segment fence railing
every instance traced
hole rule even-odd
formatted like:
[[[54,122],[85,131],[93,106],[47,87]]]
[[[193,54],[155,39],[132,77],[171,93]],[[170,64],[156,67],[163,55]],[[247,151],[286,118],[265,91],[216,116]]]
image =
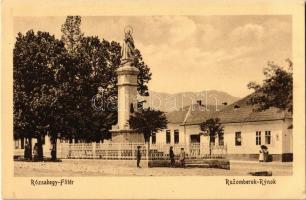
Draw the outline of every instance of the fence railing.
[[[99,159],[108,159],[131,160],[136,159],[137,153],[137,147],[140,146],[140,150],[142,159],[158,160],[162,160],[169,159],[169,151],[171,146],[176,157],[177,159],[181,152],[181,150],[183,147],[187,158],[193,159],[202,158],[223,158],[227,155],[227,150],[226,146],[210,146],[200,143],[192,143],[187,145],[181,144],[168,144],[162,143],[156,144],[134,143],[71,143],[61,143],[57,145],[57,158],[77,158],[84,159],[82,158]]]
[[[209,147],[207,144],[197,143],[191,143],[187,145],[183,144],[177,144],[173,145],[169,144],[155,144],[150,146],[150,159],[169,159],[169,151],[171,146],[173,147],[173,151],[177,159],[179,157],[182,148],[184,149],[186,156],[187,159],[209,158],[222,158],[226,157],[227,151],[227,147],[225,146],[217,146],[213,145]]]

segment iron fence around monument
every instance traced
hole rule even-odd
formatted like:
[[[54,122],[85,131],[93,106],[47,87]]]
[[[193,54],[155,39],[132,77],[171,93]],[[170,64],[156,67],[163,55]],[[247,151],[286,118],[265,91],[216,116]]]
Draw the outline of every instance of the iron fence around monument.
[[[173,147],[173,151],[177,160],[183,147],[186,154],[186,159],[215,158],[225,158],[227,153],[227,149],[226,145],[222,146],[217,146],[213,145],[210,147],[207,145],[200,143],[192,143],[187,145],[183,144],[171,144],[159,143],[155,144],[135,143],[113,143],[109,142],[107,143],[61,143],[57,145],[57,157],[63,159],[96,159],[119,160],[135,160],[137,156],[137,147],[140,146],[141,156],[143,160],[149,159],[150,160],[166,160],[170,159],[169,154],[170,147]]]

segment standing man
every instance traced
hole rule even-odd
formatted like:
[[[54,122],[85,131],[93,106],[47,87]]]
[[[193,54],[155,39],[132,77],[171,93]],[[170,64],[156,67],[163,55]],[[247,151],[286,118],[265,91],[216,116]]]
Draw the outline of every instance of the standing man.
[[[136,153],[137,159],[137,168],[141,168],[140,164],[141,156],[141,146],[137,146],[137,155]]]
[[[31,152],[30,146],[28,141],[27,138],[25,144],[24,159],[26,160],[30,160],[30,156]]]
[[[51,159],[52,161],[56,161],[56,146],[55,145],[57,144],[53,144],[51,150]]]
[[[34,161],[38,161],[38,145],[39,144],[35,143],[33,150]]]
[[[185,168],[185,155],[184,148],[181,148],[180,159],[180,163],[182,168]]]
[[[173,147],[171,145],[169,152],[170,159],[171,163],[171,167],[175,167],[175,156],[173,151]]]

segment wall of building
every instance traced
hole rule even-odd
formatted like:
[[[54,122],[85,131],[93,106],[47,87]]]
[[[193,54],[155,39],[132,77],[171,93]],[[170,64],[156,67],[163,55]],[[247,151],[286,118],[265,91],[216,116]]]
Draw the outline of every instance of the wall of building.
[[[277,160],[281,160],[282,154],[292,154],[292,129],[287,129],[292,123],[292,119],[287,120],[265,121],[256,122],[236,123],[224,124],[224,143],[226,146],[228,155],[242,155],[243,159],[257,159],[260,149],[260,145],[266,145],[270,154],[278,155]],[[177,124],[169,124],[167,129],[171,131],[171,144],[173,144],[174,132],[175,129],[179,130],[180,134],[180,144],[190,144],[191,143],[190,138],[191,135],[198,135],[201,131],[199,125],[195,125],[181,126]],[[157,142],[164,143],[166,142],[166,129],[157,134]],[[241,142],[241,146],[235,146],[235,132],[241,132],[242,141]],[[209,137],[201,135],[200,138],[200,143],[209,146]],[[265,131],[271,131],[271,144],[266,144]],[[256,144],[256,131],[261,131],[261,144]],[[216,136],[215,143],[218,146],[218,139]],[[188,153],[188,145],[186,147]]]
[[[186,144],[189,144],[191,143],[191,135],[199,135],[202,131],[200,129],[199,125],[190,125],[186,126],[182,126],[184,127],[186,136],[185,135],[186,140]],[[204,144],[204,149],[206,146],[208,150],[209,148],[209,137],[207,136],[201,135],[199,136],[200,138],[200,142],[203,146]],[[186,145],[187,151],[188,152],[190,152],[190,146],[188,145]]]
[[[283,153],[292,153],[293,151],[293,140],[292,129],[293,131],[292,127],[293,121],[292,119],[286,119],[284,124],[283,125]]]
[[[191,143],[191,135],[198,135],[204,131],[201,131],[199,125],[187,125],[189,126],[184,126],[185,128],[186,138],[186,142],[187,144]],[[209,145],[209,137],[202,135],[200,135],[200,143]]]
[[[161,131],[156,134],[156,144],[161,144],[161,143],[165,144],[166,142],[166,130],[170,130],[171,140],[171,145],[175,145],[174,142],[174,130],[178,130],[179,132],[179,141],[178,145],[185,145],[185,151],[188,153],[190,151],[190,147],[189,144],[191,143],[190,138],[191,135],[199,135],[200,132],[199,125],[182,126],[183,125],[175,124],[170,124],[169,122],[167,129],[165,129]],[[200,143],[203,144],[209,148],[209,137],[202,135],[200,137]],[[152,137],[151,139],[151,144],[152,142]]]
[[[167,129],[165,129],[157,133],[156,134],[156,143],[166,143],[166,131],[169,130],[170,130],[170,134],[171,138],[170,144],[174,145],[174,130],[178,130],[179,132],[179,143],[177,144],[185,144],[185,138],[186,140],[184,133],[184,128],[178,124],[167,123]],[[152,142],[152,136],[150,140],[151,144]]]
[[[240,123],[224,124],[224,140],[227,147],[227,154],[258,154],[260,149],[260,145],[256,145],[256,131],[261,131],[261,144],[267,146],[270,154],[283,154],[282,146],[283,148],[283,142],[282,138],[283,132],[283,120],[279,120],[275,121],[266,121],[256,122]],[[235,132],[241,132],[241,146],[235,146]],[[266,144],[265,139],[265,131],[271,131],[271,144]]]

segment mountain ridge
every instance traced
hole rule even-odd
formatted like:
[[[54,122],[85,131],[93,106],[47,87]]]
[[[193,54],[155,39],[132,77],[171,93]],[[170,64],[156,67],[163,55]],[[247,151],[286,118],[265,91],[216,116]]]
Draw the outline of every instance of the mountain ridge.
[[[146,101],[145,107],[149,107],[160,110],[165,112],[169,112],[173,111],[180,110],[185,107],[190,105],[200,103],[203,105],[224,105],[224,103],[230,104],[242,98],[236,97],[231,95],[226,92],[215,90],[205,90],[198,92],[180,92],[172,94],[171,93],[161,92],[150,90],[149,92],[149,96],[145,97],[141,97],[141,99]]]

